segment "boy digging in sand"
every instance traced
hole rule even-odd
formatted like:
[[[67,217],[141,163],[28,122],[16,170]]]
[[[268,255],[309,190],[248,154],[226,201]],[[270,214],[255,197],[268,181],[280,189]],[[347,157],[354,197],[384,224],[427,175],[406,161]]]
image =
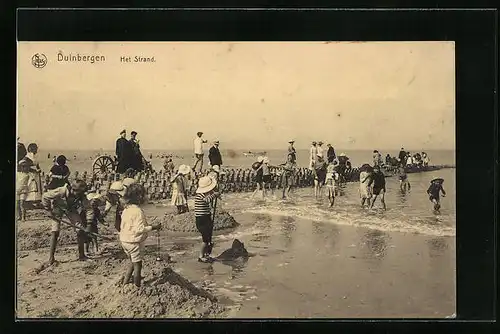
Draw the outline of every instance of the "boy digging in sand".
[[[89,236],[84,231],[87,226],[87,210],[89,210],[89,203],[85,195],[85,192],[87,187],[85,182],[81,180],[76,180],[71,186],[67,185],[45,192],[42,198],[42,204],[45,210],[49,212],[50,217],[54,220],[52,224],[51,233],[50,253],[49,257],[48,266],[56,262],[54,257],[60,232],[61,219],[65,213],[68,217],[71,223],[78,227],[76,230],[77,236],[79,260],[83,261],[89,259],[85,256],[84,249],[84,244]]]
[[[440,178],[437,178],[432,180],[430,185],[427,191],[428,196],[429,194],[429,199],[434,205],[434,210],[435,212],[439,212],[441,206],[440,205],[440,193],[442,192],[444,198],[446,195],[446,193],[442,185],[444,183],[444,179]]]
[[[150,231],[160,229],[161,224],[148,225],[144,211],[139,207],[146,202],[146,193],[145,189],[142,185],[135,183],[126,188],[124,199],[126,203],[122,214],[119,238],[124,250],[131,262],[123,279],[123,284],[131,283],[131,278],[133,273],[133,282],[137,287],[141,287],[141,280],[142,262],[144,254],[144,245]]]

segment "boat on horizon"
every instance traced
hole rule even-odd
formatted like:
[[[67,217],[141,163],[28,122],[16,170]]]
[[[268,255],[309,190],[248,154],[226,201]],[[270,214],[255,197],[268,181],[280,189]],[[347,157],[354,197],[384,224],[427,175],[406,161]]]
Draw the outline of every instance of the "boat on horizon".
[[[243,152],[243,155],[246,157],[253,157],[258,156],[265,155],[268,153],[264,151],[260,152],[255,152],[249,151],[247,152]]]

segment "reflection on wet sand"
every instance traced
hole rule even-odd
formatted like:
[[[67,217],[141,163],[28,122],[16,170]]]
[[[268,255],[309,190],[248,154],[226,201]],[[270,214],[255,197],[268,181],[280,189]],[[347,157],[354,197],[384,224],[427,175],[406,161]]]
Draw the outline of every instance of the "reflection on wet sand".
[[[438,257],[442,256],[447,250],[448,248],[447,239],[440,237],[442,238],[435,238],[428,240],[427,239],[427,244],[429,247],[429,255],[431,258]]]
[[[340,231],[338,226],[333,224],[327,224],[320,222],[312,222],[313,241],[316,245],[320,245],[325,248],[327,248],[330,253],[338,246],[338,239],[340,235]]]
[[[280,218],[281,226],[281,234],[284,248],[287,249],[291,247],[293,238],[292,237],[293,233],[296,229],[295,223],[295,219],[291,217],[282,217]]]
[[[387,242],[390,238],[389,234],[382,231],[374,230],[369,230],[363,235],[362,239],[366,247],[363,248],[365,254],[365,258],[372,260],[374,259],[380,261],[384,259],[388,246]]]

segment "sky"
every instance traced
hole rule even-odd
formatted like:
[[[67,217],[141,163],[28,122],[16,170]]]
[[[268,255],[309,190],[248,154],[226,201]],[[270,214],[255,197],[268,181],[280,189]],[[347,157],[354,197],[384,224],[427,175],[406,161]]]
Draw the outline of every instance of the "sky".
[[[288,42],[138,43],[96,42],[76,43],[18,42],[18,133],[23,143],[36,142],[41,149],[78,150],[113,149],[120,130],[137,131],[143,149],[191,149],[196,132],[203,131],[206,140],[219,140],[223,149],[277,149],[286,147],[288,140],[295,139],[297,149],[309,147],[312,140],[322,140],[342,149],[398,149],[403,146],[409,149],[455,149],[455,51],[453,42]],[[103,55],[105,62],[57,62],[59,51],[66,55]],[[31,60],[35,53],[43,53],[49,62],[42,68],[33,67]],[[143,63],[121,62],[120,57],[154,57],[156,61]]]

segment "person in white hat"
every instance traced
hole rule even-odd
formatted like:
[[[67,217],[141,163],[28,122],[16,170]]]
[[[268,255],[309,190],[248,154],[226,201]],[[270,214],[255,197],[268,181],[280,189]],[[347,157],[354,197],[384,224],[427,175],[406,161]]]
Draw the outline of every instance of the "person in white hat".
[[[191,173],[191,168],[185,164],[179,166],[178,172],[171,178],[172,189],[172,193],[171,204],[177,207],[177,213],[181,214],[189,211],[187,199],[187,193],[189,189],[189,185],[188,180],[186,176]]]
[[[121,224],[121,215],[125,206],[125,202],[123,198],[125,194],[127,188],[132,184],[136,183],[136,180],[132,178],[126,178],[121,181],[116,181],[111,184],[109,189],[105,195],[106,202],[103,217],[106,217],[112,207],[116,206],[115,219],[114,226],[119,233]]]
[[[199,178],[198,186],[194,200],[194,207],[196,223],[196,227],[202,236],[203,243],[200,251],[199,262],[208,262],[211,260],[210,256],[213,246],[212,240],[213,228],[213,222],[211,208],[211,204],[220,194],[216,190],[217,182],[214,178],[207,176]]]
[[[204,132],[197,132],[197,136],[194,140],[194,152],[196,160],[194,164],[193,169],[195,172],[199,173],[202,171],[203,167],[203,159],[204,155],[203,144],[208,142],[207,141],[207,140],[202,139],[203,133]],[[197,170],[198,165],[199,169]]]
[[[324,158],[324,150],[322,146],[323,144],[322,140],[321,142],[320,140],[317,144],[317,156],[322,157],[320,158]]]
[[[221,154],[219,148],[219,142],[220,141],[216,140],[213,142],[213,146],[209,149],[209,157],[210,165],[213,166],[222,166],[222,159]]]
[[[294,140],[289,140],[288,144],[289,143],[290,144],[288,148],[288,152],[287,159],[288,161],[288,156],[291,155],[292,157],[292,163],[295,163],[296,161],[296,150],[294,146]]]
[[[318,152],[317,145],[316,141],[312,141],[310,149],[310,158],[309,169],[312,170],[314,169],[314,164],[316,160],[317,154]]]
[[[226,173],[222,170],[221,169],[219,165],[216,165],[212,166],[210,171],[207,175],[213,178],[217,181],[219,180],[219,176],[224,174]]]

